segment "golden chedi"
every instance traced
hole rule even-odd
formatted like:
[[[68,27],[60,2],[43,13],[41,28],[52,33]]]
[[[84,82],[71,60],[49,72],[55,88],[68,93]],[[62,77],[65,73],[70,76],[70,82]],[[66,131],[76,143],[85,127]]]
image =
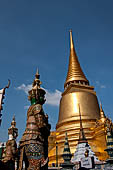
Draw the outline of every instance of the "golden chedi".
[[[102,106],[100,110],[96,93],[93,86],[90,86],[89,82],[86,77],[82,70],[76,54],[72,37],[72,31],[70,31],[70,51],[69,62],[68,71],[66,79],[64,86],[64,91],[61,98],[59,110],[59,115],[58,122],[56,126],[56,132],[51,132],[51,136],[49,138],[49,164],[51,167],[52,163],[56,163],[56,141],[58,144],[58,158],[59,164],[63,161],[62,157],[64,146],[65,134],[67,131],[68,135],[68,139],[72,155],[73,154],[74,154],[79,139],[80,125],[79,106],[80,104],[81,111],[81,115],[82,123],[83,125],[86,138],[93,151],[100,160],[105,160],[108,156],[106,152],[104,151],[106,147],[106,129],[105,124],[106,118],[102,109]]]

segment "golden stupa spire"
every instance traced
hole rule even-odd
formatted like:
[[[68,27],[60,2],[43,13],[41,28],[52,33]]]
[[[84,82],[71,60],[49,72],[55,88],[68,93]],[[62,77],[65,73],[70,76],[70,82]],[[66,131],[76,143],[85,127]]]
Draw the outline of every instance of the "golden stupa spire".
[[[78,60],[78,58],[75,51],[74,44],[72,36],[72,30],[70,30],[70,52],[69,63],[67,76],[66,81],[64,85],[65,88],[70,82],[80,83],[79,82],[83,83],[83,82],[88,85],[89,83],[84,74],[81,68],[80,64]]]

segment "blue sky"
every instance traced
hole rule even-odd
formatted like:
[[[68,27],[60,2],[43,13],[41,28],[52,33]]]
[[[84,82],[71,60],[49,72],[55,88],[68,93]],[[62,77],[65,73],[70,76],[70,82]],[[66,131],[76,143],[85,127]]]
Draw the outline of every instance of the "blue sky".
[[[106,0],[70,0],[56,0],[41,1],[37,0],[22,0],[18,1],[11,0],[0,1],[0,88],[3,88],[7,83],[7,79],[11,80],[11,87],[6,91],[6,95],[3,108],[2,125],[0,128],[0,141],[5,141],[8,139],[7,130],[9,127],[13,116],[15,113],[18,128],[19,130],[19,135],[18,140],[20,139],[25,128],[26,122],[27,106],[30,104],[27,98],[27,94],[25,92],[29,87],[33,81],[38,66],[40,72],[42,85],[47,91],[47,103],[44,107],[45,111],[49,116],[49,120],[54,130],[58,117],[59,108],[58,104],[61,92],[64,90],[64,84],[67,72],[69,57],[69,30],[72,29],[74,42],[77,54],[83,70],[87,78],[95,88],[99,101],[101,101],[106,115],[113,119],[112,100],[113,102],[113,90],[112,86],[113,82],[113,9],[112,11],[113,4],[112,0],[104,1]]]

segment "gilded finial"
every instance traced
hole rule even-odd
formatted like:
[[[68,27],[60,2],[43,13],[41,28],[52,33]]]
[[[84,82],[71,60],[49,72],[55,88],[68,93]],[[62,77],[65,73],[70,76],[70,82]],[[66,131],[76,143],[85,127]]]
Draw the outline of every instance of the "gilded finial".
[[[35,80],[33,82],[32,87],[34,88],[38,88],[36,87],[40,88],[41,83],[42,84],[40,80],[39,68],[38,70],[38,67],[35,75]]]
[[[72,35],[72,30],[70,30],[70,50],[74,48],[74,45]]]
[[[81,68],[80,64],[78,60],[78,58],[75,51],[73,39],[72,34],[72,30],[68,31],[70,32],[70,51],[69,62],[68,71],[65,84],[64,83],[64,88],[72,82],[76,84],[77,83],[81,82],[82,85],[84,81],[84,84],[89,85],[89,82],[86,78]]]

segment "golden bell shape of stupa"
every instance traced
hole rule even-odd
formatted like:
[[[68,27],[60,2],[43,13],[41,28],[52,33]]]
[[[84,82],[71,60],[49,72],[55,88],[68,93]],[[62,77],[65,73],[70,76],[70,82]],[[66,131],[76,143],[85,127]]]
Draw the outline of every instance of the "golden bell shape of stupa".
[[[79,112],[78,105],[79,103],[81,107],[82,119],[84,120],[88,120],[88,119],[92,120],[99,119],[100,115],[99,105],[98,102],[96,94],[94,90],[94,87],[90,86],[89,87],[89,82],[84,74],[82,70],[77,56],[74,48],[74,44],[72,38],[72,31],[70,31],[70,53],[68,71],[66,81],[64,85],[65,91],[64,89],[64,93],[62,93],[62,97],[60,103],[59,119],[57,125],[57,129],[59,132],[59,129],[63,122],[65,122],[66,125],[69,122],[74,120],[75,121],[80,119],[79,116]],[[74,127],[76,126],[75,124]]]
[[[100,129],[96,128],[96,122],[101,119],[100,109],[97,98],[96,93],[94,90],[94,87],[89,85],[89,82],[83,72],[81,67],[77,56],[75,50],[72,35],[72,31],[70,31],[70,51],[69,62],[68,71],[66,79],[64,86],[64,91],[61,98],[60,102],[59,111],[59,115],[58,122],[56,126],[56,132],[52,132],[50,138],[49,156],[50,164],[52,163],[50,162],[55,162],[56,153],[55,152],[55,144],[57,141],[58,147],[58,158],[60,164],[62,161],[63,146],[65,137],[65,132],[69,133],[68,134],[68,138],[71,151],[72,155],[75,152],[77,143],[79,139],[80,125],[79,105],[80,105],[81,111],[81,117],[85,135],[88,142],[91,146],[96,155],[102,160],[106,159],[106,155],[108,155],[103,151],[106,147],[106,140],[105,129],[103,130],[104,125],[99,127],[99,128]],[[102,140],[103,141],[103,145],[101,145]]]

